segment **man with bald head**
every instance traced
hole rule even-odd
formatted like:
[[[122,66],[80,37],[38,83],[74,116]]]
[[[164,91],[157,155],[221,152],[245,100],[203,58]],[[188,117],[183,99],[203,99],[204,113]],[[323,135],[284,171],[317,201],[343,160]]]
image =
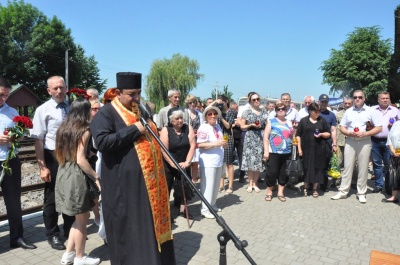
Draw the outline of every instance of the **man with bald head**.
[[[52,76],[47,81],[47,91],[51,98],[36,109],[33,121],[33,129],[30,131],[31,137],[35,139],[35,151],[40,171],[40,177],[45,183],[43,211],[44,224],[49,243],[53,249],[64,250],[65,246],[59,237],[60,231],[58,224],[58,213],[55,206],[55,195],[54,190],[56,181],[56,177],[58,169],[58,163],[54,155],[56,136],[56,131],[66,117],[69,109],[68,101],[65,101],[67,90],[64,80],[61,76]],[[68,238],[70,229],[76,217],[62,214],[64,221],[64,237]]]

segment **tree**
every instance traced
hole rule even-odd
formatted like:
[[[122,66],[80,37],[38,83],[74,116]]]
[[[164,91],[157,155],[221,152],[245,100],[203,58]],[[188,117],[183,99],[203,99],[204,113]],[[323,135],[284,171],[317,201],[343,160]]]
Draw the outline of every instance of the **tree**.
[[[327,84],[331,85],[330,92],[334,94],[339,92],[341,96],[350,95],[354,90],[361,89],[363,90],[369,102],[376,102],[378,92],[387,90],[391,55],[392,50],[390,39],[382,40],[380,34],[380,28],[376,26],[371,27],[357,28],[352,33],[348,34],[347,40],[339,46],[343,48],[340,50],[331,49],[330,58],[322,63],[322,67],[320,68],[323,72],[323,84]]]
[[[70,29],[66,29],[65,25],[56,17],[49,19],[41,12],[30,4],[27,4],[22,1],[9,1],[7,7],[0,6],[0,74],[7,79],[13,84],[24,84],[43,100],[49,97],[45,89],[47,87],[46,82],[47,78],[53,75],[65,76],[65,52],[68,48],[70,57],[69,62],[70,67],[69,72],[69,87],[77,86],[82,83],[83,78],[88,81],[87,85],[94,86],[100,90],[104,88],[104,81],[100,80],[96,60],[85,57],[83,48],[73,42]],[[92,70],[88,73],[82,74],[88,69]]]
[[[186,56],[183,56],[178,53],[173,55],[171,59],[155,60],[152,64],[149,74],[147,77],[146,93],[149,100],[155,104],[157,113],[162,107],[168,105],[168,90],[174,88],[180,90],[181,94],[181,104],[183,103],[186,96],[197,85],[197,81],[202,80],[204,75],[199,73],[198,74],[199,66],[198,61],[193,60]]]
[[[230,101],[234,100],[232,99],[233,93],[229,91],[228,90],[228,85],[224,86],[223,85],[223,90],[222,92],[218,92],[218,95],[221,95],[222,94],[226,96],[229,100]],[[211,94],[211,98],[215,99],[216,98],[216,94],[214,89]]]

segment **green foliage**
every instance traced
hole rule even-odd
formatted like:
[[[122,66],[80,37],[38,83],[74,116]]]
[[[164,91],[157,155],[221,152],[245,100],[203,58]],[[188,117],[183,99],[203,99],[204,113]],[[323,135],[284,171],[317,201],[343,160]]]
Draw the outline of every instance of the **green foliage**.
[[[370,102],[376,101],[376,96],[378,92],[387,90],[389,69],[392,49],[390,39],[382,40],[380,34],[380,28],[376,26],[371,27],[357,28],[352,33],[348,34],[347,40],[339,46],[343,49],[339,50],[332,49],[329,60],[324,60],[320,69],[323,71],[323,84],[327,84],[331,85],[330,92],[334,94],[339,93],[342,97],[351,94],[354,90],[363,89]]]
[[[196,60],[191,60],[188,56],[183,56],[178,53],[173,55],[171,59],[155,60],[152,64],[149,75],[147,77],[147,83],[145,91],[149,101],[154,103],[156,107],[156,113],[163,107],[169,104],[168,97],[168,90],[173,88],[181,91],[181,106],[185,99],[185,98],[194,87],[196,87],[198,81],[203,79],[203,74],[198,73],[199,65]]]
[[[46,80],[53,75],[65,76],[65,51],[69,48],[69,87],[79,86],[83,80],[87,80],[86,87],[90,86],[95,87],[101,91],[104,87],[105,81],[100,80],[97,64],[93,57],[86,58],[82,47],[75,45],[72,38],[70,29],[66,29],[65,25],[56,17],[49,19],[35,7],[22,1],[9,1],[6,7],[0,5],[0,38],[2,42],[0,46],[0,73],[13,84],[24,84],[43,100],[48,99]]]
[[[219,95],[223,94],[224,95],[227,97],[228,97],[229,101],[232,101],[233,100],[232,95],[233,97],[233,93],[229,91],[228,90],[228,85],[224,86],[223,87],[223,92],[219,91],[218,94]],[[211,98],[215,99],[216,98],[216,94],[214,89],[211,94]]]

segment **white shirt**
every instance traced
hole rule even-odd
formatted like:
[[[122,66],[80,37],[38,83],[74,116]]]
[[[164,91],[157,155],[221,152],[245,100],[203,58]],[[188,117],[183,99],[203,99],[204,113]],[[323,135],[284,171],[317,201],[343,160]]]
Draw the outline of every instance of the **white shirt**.
[[[304,107],[305,108],[300,109],[298,113],[301,120],[303,117],[309,116],[308,108]]]
[[[5,103],[4,102],[3,107],[0,108],[0,133],[4,134],[3,133],[5,128],[9,128],[14,127],[15,123],[14,124],[13,119],[14,117],[19,115],[17,111],[16,110]],[[0,161],[5,161],[7,157],[8,149],[11,144],[11,143],[7,144],[0,145]]]
[[[293,123],[293,121],[297,123],[300,121],[300,117],[298,111],[295,109],[291,107],[290,107],[286,114],[285,118]],[[273,111],[268,115],[268,119],[272,119],[275,118],[277,112]]]
[[[390,131],[387,140],[387,144],[385,145],[392,145],[394,149],[399,148],[400,148],[400,119],[393,124],[393,125]]]
[[[250,109],[250,105],[251,104],[247,103],[244,105],[239,107],[238,113],[237,117],[240,118],[244,117],[243,116],[243,112],[248,109]]]
[[[200,152],[199,163],[201,167],[220,167],[223,165],[224,155],[224,148],[221,146],[209,149],[199,148]],[[218,141],[217,137],[222,140],[223,137],[221,127],[217,124],[213,126],[207,123],[202,123],[197,131],[197,143],[214,142]],[[215,128],[216,131],[214,131],[214,127]]]
[[[30,131],[31,138],[40,139],[44,139],[44,148],[50,150],[55,150],[56,132],[58,128],[61,124],[63,120],[62,115],[62,109],[57,107],[58,103],[54,99],[50,99],[37,108],[34,115],[33,122],[33,127]],[[69,106],[67,102],[64,102],[67,104],[66,108],[68,113],[69,109]]]
[[[373,109],[364,104],[360,109],[358,109],[354,106],[346,110],[344,114],[340,123],[340,126],[342,126],[346,127],[349,132],[354,131],[354,127],[358,127],[360,132],[365,132],[366,130],[366,125],[368,121],[372,122],[375,126],[382,126],[382,123],[378,116],[373,110]]]

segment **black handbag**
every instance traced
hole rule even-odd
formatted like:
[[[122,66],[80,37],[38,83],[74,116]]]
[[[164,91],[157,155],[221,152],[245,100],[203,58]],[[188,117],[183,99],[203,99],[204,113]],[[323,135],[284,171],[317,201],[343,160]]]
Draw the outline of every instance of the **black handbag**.
[[[180,177],[182,178],[175,178],[173,185],[174,191],[174,196],[176,196],[183,199],[182,184],[182,182],[181,182],[183,179],[183,184],[186,200],[191,200],[195,195],[191,185],[188,183],[184,177]]]
[[[86,180],[87,186],[89,197],[92,200],[94,200],[99,197],[100,193],[101,193],[97,185],[90,177],[85,174],[85,178]]]
[[[291,158],[286,161],[286,167],[285,172],[288,177],[288,181],[293,184],[296,184],[300,182],[302,177],[304,173],[302,160],[297,157],[297,155],[296,151],[297,147],[296,146],[292,146],[292,153]]]

